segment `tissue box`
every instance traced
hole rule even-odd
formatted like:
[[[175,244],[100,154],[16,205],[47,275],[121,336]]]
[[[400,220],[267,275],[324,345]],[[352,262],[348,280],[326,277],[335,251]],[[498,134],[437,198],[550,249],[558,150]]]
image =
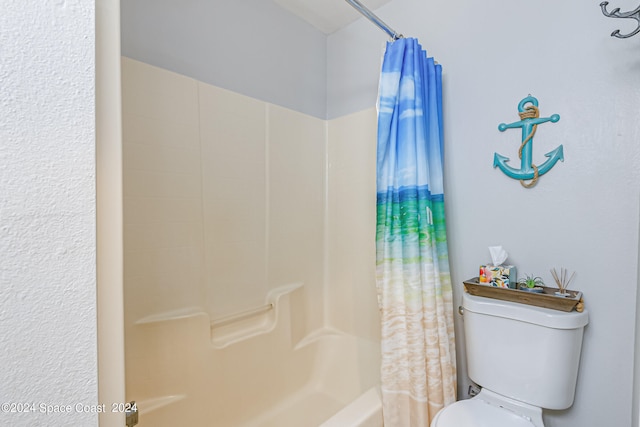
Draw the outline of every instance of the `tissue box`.
[[[486,285],[504,288],[516,288],[517,275],[515,267],[511,265],[505,266],[498,266],[487,264],[487,265],[480,265],[479,282]]]

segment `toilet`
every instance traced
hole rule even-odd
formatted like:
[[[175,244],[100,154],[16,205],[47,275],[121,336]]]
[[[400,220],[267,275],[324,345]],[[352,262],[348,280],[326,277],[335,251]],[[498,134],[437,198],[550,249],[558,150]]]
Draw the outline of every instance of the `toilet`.
[[[563,410],[573,405],[584,328],[588,321],[588,312],[565,312],[471,295],[464,292],[460,309],[464,322],[468,375],[470,379],[482,387],[481,392],[473,398],[456,402],[442,409],[432,421],[430,427],[544,427],[542,416],[543,409]]]

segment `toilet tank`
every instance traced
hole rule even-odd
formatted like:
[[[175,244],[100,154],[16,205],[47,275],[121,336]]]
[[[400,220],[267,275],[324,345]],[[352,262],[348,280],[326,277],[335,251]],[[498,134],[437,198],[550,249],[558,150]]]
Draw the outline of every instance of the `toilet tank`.
[[[569,408],[573,403],[581,350],[584,326],[588,323],[588,312],[565,312],[470,295],[465,292],[462,300],[468,373],[470,379],[483,387],[500,394],[538,407],[557,410]]]

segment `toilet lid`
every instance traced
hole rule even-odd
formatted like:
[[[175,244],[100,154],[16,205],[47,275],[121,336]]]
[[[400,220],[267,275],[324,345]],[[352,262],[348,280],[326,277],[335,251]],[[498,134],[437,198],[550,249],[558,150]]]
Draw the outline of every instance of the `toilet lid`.
[[[530,421],[515,413],[509,410],[492,405],[477,398],[457,402],[445,408],[437,414],[433,427],[535,427]]]

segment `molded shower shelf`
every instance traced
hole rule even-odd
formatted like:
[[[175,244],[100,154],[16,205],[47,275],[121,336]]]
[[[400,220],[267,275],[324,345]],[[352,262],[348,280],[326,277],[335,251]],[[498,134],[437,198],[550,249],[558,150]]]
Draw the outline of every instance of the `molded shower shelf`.
[[[275,329],[279,317],[283,315],[283,312],[288,314],[290,309],[289,304],[289,296],[295,291],[303,287],[303,283],[296,283],[279,287],[270,291],[267,297],[267,303],[262,306],[212,320],[210,324],[211,342],[216,349],[222,349],[232,344],[240,342],[250,338],[269,333]]]
[[[152,324],[160,322],[172,321],[190,318],[194,316],[201,315],[206,315],[202,309],[198,307],[192,308],[187,308],[165,312],[144,317],[144,318],[139,319],[134,323],[137,325]]]
[[[137,402],[140,414],[147,414],[151,412],[162,408],[172,404],[186,399],[186,395],[175,395],[163,396],[142,400]]]
[[[583,312],[583,305],[582,292],[570,290],[566,291],[571,295],[567,297],[556,296],[554,293],[560,290],[557,288],[543,287],[543,293],[537,293],[507,288],[501,288],[478,283],[480,278],[476,277],[463,282],[465,291],[472,295],[531,305],[551,309],[568,312],[575,310],[579,312]]]
[[[227,347],[227,346],[253,337],[267,333],[273,330],[275,326],[278,313],[275,307],[270,310],[218,326],[213,321],[210,329],[211,337],[211,341],[215,348],[220,349]]]

